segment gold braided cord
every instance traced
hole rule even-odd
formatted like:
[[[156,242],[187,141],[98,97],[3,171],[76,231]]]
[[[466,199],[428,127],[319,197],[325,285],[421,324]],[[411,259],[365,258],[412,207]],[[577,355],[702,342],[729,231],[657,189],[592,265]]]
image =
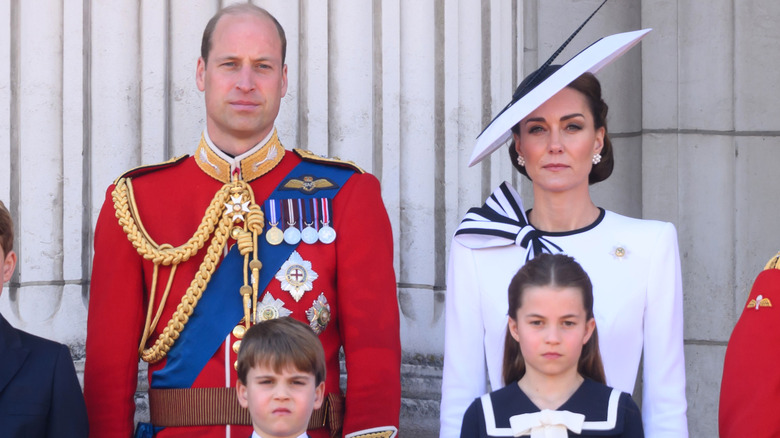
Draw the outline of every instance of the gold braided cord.
[[[153,345],[149,348],[142,350],[141,359],[149,363],[155,363],[165,357],[186,325],[210,279],[215,270],[226,243],[229,230],[232,220],[225,215],[218,225],[203,261],[167,325]]]
[[[780,261],[780,252],[779,252],[774,256],[772,257],[766,265],[765,264],[764,270],[771,269],[780,269],[779,263]]]
[[[229,214],[226,203],[231,195],[239,195],[250,201],[250,211],[244,227],[249,223],[255,233],[257,225],[262,232],[264,218],[260,207],[255,204],[253,191],[244,181],[238,180],[224,185],[215,195],[206,212],[202,221],[195,234],[184,244],[178,247],[173,247],[169,244],[158,245],[146,231],[140,219],[131,182],[127,177],[118,180],[112,195],[116,216],[123,230],[140,255],[154,264],[153,289],[157,288],[157,278],[160,265],[173,266],[162,298],[154,319],[150,324],[151,310],[154,303],[155,290],[151,291],[143,337],[139,350],[144,361],[154,363],[164,358],[180,335],[214,272],[227,242],[230,229],[234,221],[233,215]],[[156,327],[167,299],[178,264],[188,260],[200,250],[208,239],[212,239],[203,261],[167,325],[153,345],[147,349],[143,349],[146,341]],[[253,248],[256,254],[257,249],[252,242],[252,249],[241,251],[247,258]]]
[[[175,265],[187,260],[204,246],[205,242],[209,240],[225,208],[225,203],[229,198],[230,188],[236,184],[243,185],[245,189],[252,190],[242,181],[225,185],[216,193],[205,214],[200,225],[193,236],[183,245],[176,247],[156,244],[146,231],[137,212],[137,207],[130,180],[122,177],[117,183],[112,194],[117,219],[130,241],[144,259],[166,266],[173,264]]]

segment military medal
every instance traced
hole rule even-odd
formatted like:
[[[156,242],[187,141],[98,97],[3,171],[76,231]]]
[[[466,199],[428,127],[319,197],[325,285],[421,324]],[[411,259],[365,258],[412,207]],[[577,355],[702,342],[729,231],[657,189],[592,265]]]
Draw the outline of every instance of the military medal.
[[[284,237],[282,231],[278,228],[279,222],[277,215],[278,211],[276,205],[277,200],[269,200],[267,210],[270,216],[270,224],[271,228],[266,231],[266,239],[269,244],[274,245],[278,245],[282,242]]]
[[[313,301],[312,307],[306,311],[306,314],[310,324],[310,326],[315,333],[319,335],[327,326],[330,320],[331,315],[330,311],[330,307],[325,296],[322,292],[317,299]]]
[[[287,202],[287,222],[288,228],[284,232],[284,240],[287,244],[292,245],[297,245],[301,240],[301,233],[299,229],[295,227],[296,222],[295,217],[295,211],[292,199],[288,199]]]
[[[257,323],[281,317],[286,317],[292,314],[292,312],[284,307],[284,302],[279,299],[275,299],[270,292],[266,292],[261,302],[259,303],[254,316],[254,322]]]
[[[297,251],[293,251],[288,260],[284,263],[274,277],[280,281],[282,290],[290,292],[295,301],[299,301],[305,292],[313,289],[313,281],[318,278],[318,274],[312,270],[311,262],[303,260]]]
[[[306,219],[305,223],[305,227],[302,231],[302,239],[305,243],[309,244],[313,244],[318,241],[319,237],[317,232],[312,225],[316,223],[316,219],[312,222],[312,213],[316,211],[316,199],[311,199],[314,203],[314,208],[311,208],[311,206],[307,206],[305,213],[305,217]],[[301,201],[299,198],[299,206],[301,206]]]
[[[329,199],[323,197],[321,200],[322,211],[321,209],[322,217],[322,225],[319,230],[318,235],[320,242],[327,244],[331,243],[335,240],[336,236],[336,231],[329,225],[330,219]]]

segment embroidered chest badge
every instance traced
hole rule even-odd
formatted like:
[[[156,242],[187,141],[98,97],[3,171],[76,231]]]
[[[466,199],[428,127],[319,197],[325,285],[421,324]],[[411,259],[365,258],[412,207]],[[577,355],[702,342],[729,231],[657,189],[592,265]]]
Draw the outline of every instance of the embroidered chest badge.
[[[262,300],[257,307],[254,319],[254,323],[257,323],[291,315],[292,311],[284,307],[284,303],[281,299],[276,299],[267,291]]]
[[[325,296],[322,292],[317,299],[313,301],[312,307],[307,310],[306,313],[310,326],[315,333],[319,335],[327,326],[331,318],[330,307]]]
[[[288,260],[281,266],[280,270],[276,273],[275,278],[280,281],[282,290],[290,292],[291,296],[298,302],[306,291],[312,290],[313,286],[313,281],[318,278],[318,274],[312,270],[311,262],[303,260],[297,251],[293,251]]]
[[[305,175],[298,178],[289,178],[280,188],[280,190],[295,190],[305,194],[313,194],[320,190],[334,189],[339,187],[328,178],[318,178],[309,175]]]
[[[761,307],[767,307],[771,308],[772,304],[769,298],[764,298],[763,295],[759,295],[754,299],[750,300],[746,308],[755,308],[757,311]]]

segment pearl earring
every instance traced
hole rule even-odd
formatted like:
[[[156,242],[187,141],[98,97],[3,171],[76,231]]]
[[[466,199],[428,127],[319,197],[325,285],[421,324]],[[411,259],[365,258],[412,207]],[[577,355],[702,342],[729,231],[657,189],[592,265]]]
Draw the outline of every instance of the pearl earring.
[[[518,165],[522,167],[526,166],[525,165],[525,160],[523,156],[518,155],[516,160]]]
[[[592,160],[593,165],[596,165],[600,163],[602,157],[601,155],[597,153],[598,154],[594,154]]]

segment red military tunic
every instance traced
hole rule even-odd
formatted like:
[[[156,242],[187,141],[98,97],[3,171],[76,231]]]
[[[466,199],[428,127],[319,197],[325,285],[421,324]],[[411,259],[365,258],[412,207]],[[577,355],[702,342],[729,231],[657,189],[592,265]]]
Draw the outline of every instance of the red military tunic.
[[[719,410],[719,436],[723,438],[780,436],[780,270],[773,267],[761,272],[756,278],[746,304],[730,338],[726,351],[721,388]]]
[[[333,199],[331,225],[338,235],[333,243],[298,244],[296,251],[318,276],[297,302],[289,291],[282,290],[283,282],[272,278],[268,286],[259,291],[258,302],[268,293],[281,301],[294,318],[309,323],[306,313],[322,293],[330,307],[331,319],[319,335],[324,348],[327,365],[326,394],[339,394],[339,350],[343,345],[348,376],[343,427],[344,435],[364,431],[389,431],[384,436],[391,437],[398,424],[400,405],[400,350],[398,309],[392,260],[393,256],[391,228],[381,197],[378,180],[370,174],[355,173],[346,181]],[[95,252],[90,292],[84,385],[92,437],[128,437],[132,434],[138,367],[139,343],[143,333],[154,272],[154,263],[142,258],[117,220],[111,185],[95,229]],[[156,244],[182,245],[194,235],[215,195],[229,179],[231,171],[227,158],[203,139],[195,156],[156,168],[130,172],[139,222]],[[274,134],[268,143],[239,157],[242,178],[252,187],[256,203],[261,206],[271,193],[302,160],[299,156],[282,148]],[[191,284],[209,246],[208,242],[189,260],[179,263],[159,321],[146,343],[147,348],[157,340]],[[192,384],[193,388],[236,387],[236,373],[233,365],[238,355],[230,348],[237,339],[231,334],[208,361]],[[165,427],[157,436],[226,436],[226,426]],[[153,308],[155,313],[172,268],[161,265]],[[251,434],[251,427],[232,425],[229,435],[244,438]],[[149,379],[166,365],[167,357],[149,365]],[[308,431],[311,437],[328,437],[327,428]],[[242,307],[242,296],[236,291],[234,305]],[[266,211],[266,232],[269,228],[269,215]]]

